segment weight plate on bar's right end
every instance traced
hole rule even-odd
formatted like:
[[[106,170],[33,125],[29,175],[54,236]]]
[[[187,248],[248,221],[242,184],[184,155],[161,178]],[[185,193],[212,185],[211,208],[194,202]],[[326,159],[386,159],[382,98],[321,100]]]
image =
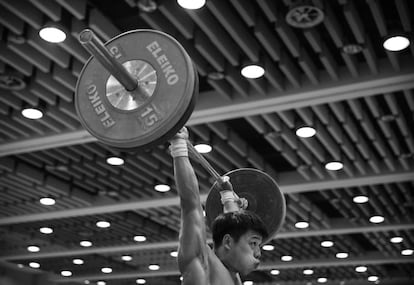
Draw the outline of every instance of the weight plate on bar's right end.
[[[285,200],[282,192],[274,179],[264,172],[257,169],[249,168],[239,168],[224,174],[229,177],[235,193],[241,198],[245,198],[248,202],[248,206],[246,210],[254,212],[261,218],[265,225],[269,235],[267,239],[262,242],[265,242],[273,238],[281,226],[285,218],[286,208]],[[205,207],[207,222],[210,229],[216,217],[223,212],[223,206],[221,200],[220,192],[217,186],[217,182],[215,182],[208,195]]]
[[[93,57],[88,60],[84,67],[78,80],[76,88],[75,105],[82,125],[101,142],[118,149],[144,149],[160,143],[167,138],[167,134],[176,133],[185,123],[183,118],[188,118],[194,107],[194,98],[196,83],[195,73],[192,61],[182,46],[172,37],[162,32],[151,30],[134,30],[122,34],[108,41],[105,46],[113,55],[129,72],[137,81],[140,86],[140,92],[129,92]]]

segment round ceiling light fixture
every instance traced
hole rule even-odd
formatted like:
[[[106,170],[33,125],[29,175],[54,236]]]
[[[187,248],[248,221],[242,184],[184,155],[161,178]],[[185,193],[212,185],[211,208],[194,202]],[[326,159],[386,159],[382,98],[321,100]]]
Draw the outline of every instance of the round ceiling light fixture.
[[[369,201],[369,198],[367,196],[361,195],[357,195],[359,196],[355,196],[353,199],[353,202],[356,203],[360,204],[361,203],[365,203]]]
[[[124,159],[119,157],[113,156],[106,158],[107,165],[108,164],[114,166],[119,166],[123,165],[125,161],[124,160]]]
[[[39,229],[40,232],[44,234],[51,234],[53,233],[53,229],[49,227],[43,227]]]
[[[66,38],[66,33],[62,30],[54,26],[46,26],[39,31],[39,36],[44,40],[51,43],[58,43],[63,42]]]
[[[54,205],[56,203],[55,199],[48,197],[43,197],[45,198],[41,198],[39,201],[42,205],[49,206]]]
[[[166,192],[170,191],[171,187],[169,185],[165,184],[158,184],[154,186],[154,190],[158,191],[159,192]]]
[[[202,143],[198,144],[197,144],[193,147],[200,153],[208,153],[212,151],[212,147],[208,144]]]
[[[35,120],[39,119],[43,117],[43,112],[41,110],[34,108],[26,108],[22,110],[21,113],[25,118]]]
[[[406,37],[402,35],[396,35],[389,37],[383,42],[383,46],[386,50],[394,52],[403,50],[409,46],[410,44],[410,40]]]
[[[270,271],[270,274],[273,275],[279,275],[280,273],[280,271],[276,269],[274,269]]]
[[[316,134],[316,130],[312,127],[306,126],[305,126],[298,128],[296,131],[296,135],[299,137],[304,138],[308,138],[312,137]]]
[[[177,0],[177,3],[183,8],[191,10],[194,10],[202,8],[205,5],[206,1],[207,0]]]
[[[246,66],[242,67],[241,72],[242,76],[249,79],[256,79],[261,77],[264,75],[265,71],[263,67],[257,64],[251,64],[249,65],[244,65]]]
[[[335,171],[341,170],[343,167],[343,163],[339,161],[333,161],[329,162],[325,164],[325,168],[328,170]]]

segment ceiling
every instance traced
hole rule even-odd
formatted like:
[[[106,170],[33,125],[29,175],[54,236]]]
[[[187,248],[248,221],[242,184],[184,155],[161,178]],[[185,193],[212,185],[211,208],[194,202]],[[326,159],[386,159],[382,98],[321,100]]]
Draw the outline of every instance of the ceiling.
[[[99,143],[81,126],[73,103],[76,81],[89,54],[76,40],[80,32],[89,26],[104,42],[128,30],[148,28],[164,31],[179,40],[198,69],[200,88],[195,108],[187,123],[193,143],[209,142],[214,150],[205,156],[214,168],[222,174],[237,168],[252,167],[265,171],[277,181],[287,200],[287,216],[280,232],[270,243],[276,247],[273,251],[263,251],[260,269],[242,279],[259,284],[316,284],[318,278],[325,277],[328,284],[368,284],[367,276],[378,276],[380,284],[409,284],[414,278],[412,270],[413,256],[401,255],[402,249],[414,249],[414,44],[399,52],[388,52],[381,46],[385,36],[398,32],[413,36],[414,1],[405,0],[329,1],[207,0],[207,5],[199,10],[184,10],[174,1],[138,1],[0,0],[0,73],[18,84],[0,88],[0,261],[26,266],[31,262],[39,262],[41,272],[47,272],[53,282],[80,284],[89,279],[92,285],[101,279],[109,285],[134,284],[136,279],[145,277],[147,284],[180,284],[176,260],[170,254],[177,246],[179,227],[179,206],[173,179],[172,162],[165,143],[140,151],[120,151]],[[286,18],[290,11],[305,4],[324,12],[320,23],[308,28],[293,27]],[[69,33],[64,43],[52,44],[39,39],[38,30],[48,22],[58,23]],[[247,61],[264,65],[265,75],[258,79],[244,79],[238,71]],[[203,202],[213,180],[203,167],[194,162]],[[45,111],[41,120],[28,120],[19,113],[28,105]],[[296,128],[304,125],[313,126],[317,132],[313,138],[300,138],[295,135]],[[109,166],[104,160],[111,155],[123,156],[124,166]],[[324,164],[331,160],[342,161],[345,167],[338,171],[325,170]],[[156,183],[171,184],[171,191],[162,193],[153,190]],[[39,204],[40,197],[53,197],[57,202],[52,207]],[[370,200],[362,204],[353,203],[353,197],[364,194]],[[309,229],[298,229],[293,225],[300,220],[309,221]],[[100,220],[110,221],[111,228],[101,229],[94,224]],[[384,223],[369,223],[369,217],[383,215]],[[94,246],[85,248],[78,245],[81,240],[91,240]],[[41,234],[38,228],[53,227],[53,234]],[[346,51],[351,44],[361,49],[355,55]],[[319,244],[325,240],[334,241],[333,247],[325,248]],[[40,246],[40,252],[27,252],[28,245]],[[133,241],[135,235],[146,235],[146,242]],[[401,243],[390,243],[390,237],[403,237]],[[101,267],[112,267],[112,274],[101,273]],[[71,277],[60,276],[62,269],[74,273]],[[356,266],[367,266],[367,272],[355,272]],[[148,270],[149,264],[159,264],[159,271]],[[339,252],[348,252],[348,258],[335,258]],[[72,264],[75,258],[84,259],[84,265]],[[132,255],[132,261],[122,261],[121,255]],[[281,261],[283,255],[292,255],[293,261]],[[303,269],[313,269],[313,275],[303,275]],[[147,9],[151,3],[158,4],[152,12]],[[269,274],[272,269],[280,270],[278,275]]]

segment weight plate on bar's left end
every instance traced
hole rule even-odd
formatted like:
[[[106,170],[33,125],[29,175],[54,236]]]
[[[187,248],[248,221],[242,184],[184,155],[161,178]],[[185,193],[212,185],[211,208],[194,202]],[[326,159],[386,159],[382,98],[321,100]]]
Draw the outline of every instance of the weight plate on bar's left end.
[[[184,126],[190,117],[195,107],[198,96],[199,90],[199,79],[196,66],[193,63],[193,67],[195,79],[195,86],[193,94],[192,99],[187,109],[183,114],[181,118],[173,128],[157,141],[154,143],[157,145],[167,141],[173,137],[174,135],[178,133],[180,129]]]
[[[230,177],[230,181],[236,194],[241,198],[246,198],[248,202],[248,206],[246,210],[256,213],[263,221],[270,236],[262,242],[264,243],[275,237],[285,218],[286,207],[284,197],[279,187],[273,178],[264,172],[253,168],[240,168],[224,174]],[[223,206],[221,202],[220,194],[215,182],[208,195],[205,207],[207,222],[210,229],[215,218],[223,212]]]
[[[190,58],[182,46],[172,37],[162,32],[151,30],[135,30],[119,35],[105,44],[108,49],[121,64],[131,65],[137,69],[130,69],[130,73],[134,76],[140,85],[139,70],[142,66],[146,65],[154,69],[156,81],[155,88],[148,88],[147,92],[136,94],[132,91],[130,95],[126,90],[121,92],[120,88],[111,81],[109,72],[105,70],[93,56],[85,65],[78,80],[76,88],[75,105],[82,125],[101,142],[119,149],[138,149],[151,147],[166,139],[166,134],[170,134],[176,128],[180,129],[185,123],[180,126],[176,125],[185,117],[189,118],[188,112],[194,108],[193,96],[196,83],[194,68]],[[116,91],[125,102],[117,105],[117,101],[112,99]],[[138,102],[131,103],[131,98],[139,98]]]

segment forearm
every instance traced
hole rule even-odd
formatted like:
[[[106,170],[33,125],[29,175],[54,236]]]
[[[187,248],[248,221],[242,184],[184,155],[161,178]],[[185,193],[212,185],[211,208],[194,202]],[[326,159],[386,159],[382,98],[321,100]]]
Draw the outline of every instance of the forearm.
[[[183,211],[188,211],[196,209],[201,209],[201,204],[200,199],[199,188],[196,176],[193,168],[190,162],[188,157],[182,156],[174,158],[174,172],[177,189],[180,199],[181,203],[181,207]]]

